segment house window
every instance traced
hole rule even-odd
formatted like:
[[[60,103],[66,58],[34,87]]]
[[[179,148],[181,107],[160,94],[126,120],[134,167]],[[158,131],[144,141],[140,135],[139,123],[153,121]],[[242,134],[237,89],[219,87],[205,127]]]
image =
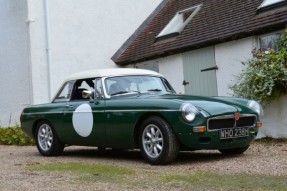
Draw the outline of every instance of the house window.
[[[192,19],[198,12],[200,9],[202,5],[202,4],[180,11],[178,11],[172,19],[158,35],[156,38],[167,37],[172,37],[178,35],[184,28]]]
[[[269,6],[282,2],[287,1],[285,0],[264,0],[260,6],[257,8],[259,9]]]
[[[275,33],[267,35],[266,35],[259,37],[259,43],[260,49],[266,51],[264,50],[272,49],[276,51],[276,52],[278,51],[278,47],[277,43],[280,39],[282,33],[278,32],[279,33]]]

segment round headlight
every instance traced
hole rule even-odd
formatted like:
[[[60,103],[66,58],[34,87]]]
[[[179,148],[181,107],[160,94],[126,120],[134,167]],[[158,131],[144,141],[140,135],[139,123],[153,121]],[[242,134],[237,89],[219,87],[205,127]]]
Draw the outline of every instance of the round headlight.
[[[248,107],[254,110],[258,113],[259,116],[263,116],[263,108],[262,107],[258,102],[254,101],[249,101],[248,103]]]
[[[181,109],[183,118],[187,121],[190,122],[194,120],[198,111],[195,106],[189,103],[186,103],[182,105]]]

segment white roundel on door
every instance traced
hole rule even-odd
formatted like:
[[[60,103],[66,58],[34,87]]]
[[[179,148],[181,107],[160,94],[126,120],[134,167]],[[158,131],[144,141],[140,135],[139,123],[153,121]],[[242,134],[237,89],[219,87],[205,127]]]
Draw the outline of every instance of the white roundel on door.
[[[73,113],[72,120],[73,126],[75,130],[79,135],[83,137],[87,137],[91,134],[93,126],[93,117],[92,110],[89,104],[83,104],[79,106],[78,106],[74,112]]]

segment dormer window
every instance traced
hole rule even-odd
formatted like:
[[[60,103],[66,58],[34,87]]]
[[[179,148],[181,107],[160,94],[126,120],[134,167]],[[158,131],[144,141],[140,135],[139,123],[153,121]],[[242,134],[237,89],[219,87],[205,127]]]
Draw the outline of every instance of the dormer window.
[[[281,4],[286,4],[287,1],[285,0],[264,0],[260,6],[258,7],[258,11],[259,9],[272,8],[274,5],[274,7],[281,6]]]
[[[202,4],[188,8],[184,10],[178,11],[172,19],[158,35],[156,38],[158,39],[167,38],[173,37],[179,34],[184,28],[192,19],[198,12],[200,9],[202,5]]]

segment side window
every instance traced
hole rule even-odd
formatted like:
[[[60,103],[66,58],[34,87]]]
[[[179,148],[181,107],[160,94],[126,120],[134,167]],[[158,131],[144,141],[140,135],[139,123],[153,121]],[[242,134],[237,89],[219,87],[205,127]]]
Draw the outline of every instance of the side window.
[[[63,85],[61,89],[55,98],[53,102],[66,102],[70,100],[71,96],[72,89],[74,82],[75,81],[71,81],[67,82]]]
[[[94,87],[90,87],[88,83],[86,82],[88,81],[83,81],[79,87],[77,88],[79,89],[83,89],[91,91],[94,91]]]
[[[88,90],[92,92],[94,92],[94,88],[95,84],[94,83],[94,79],[80,79],[82,80],[77,80],[74,85],[74,87],[72,93],[71,100],[85,100],[89,98],[84,98],[83,95],[83,91]]]

